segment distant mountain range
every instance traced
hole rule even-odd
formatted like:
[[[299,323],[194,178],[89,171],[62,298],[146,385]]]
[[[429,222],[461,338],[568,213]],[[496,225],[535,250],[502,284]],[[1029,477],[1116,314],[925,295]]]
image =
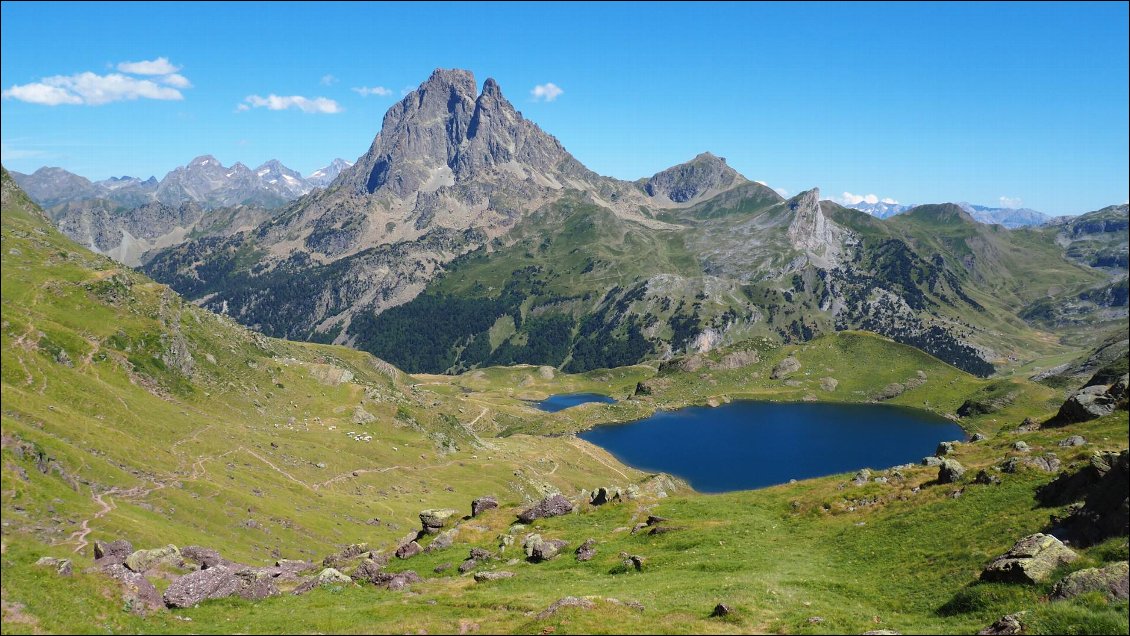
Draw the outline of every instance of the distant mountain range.
[[[187,203],[195,203],[206,209],[246,205],[274,208],[285,204],[317,188],[327,186],[351,163],[339,159],[305,177],[276,160],[270,160],[253,170],[238,162],[228,168],[210,155],[203,155],[170,172],[159,182],[154,176],[146,180],[129,176],[93,181],[56,167],[44,167],[31,174],[11,172],[12,176],[32,199],[48,210],[62,205],[94,200],[103,200],[122,208],[134,208],[151,203],[178,206]]]
[[[54,168],[17,176],[68,237],[141,270],[200,304],[273,336],[345,344],[377,354],[412,372],[456,372],[485,365],[537,364],[579,372],[698,352],[757,337],[788,344],[838,330],[872,330],[978,375],[992,375],[997,365],[1042,346],[1040,329],[1110,323],[1128,316],[1125,204],[1026,232],[1007,230],[1042,221],[1040,213],[955,203],[849,209],[823,199],[815,187],[789,199],[733,170],[724,159],[707,152],[642,180],[628,181],[599,175],[585,167],[555,138],[519,113],[492,78],[479,85],[469,71],[437,69],[430,78],[388,110],[369,149],[353,166],[339,160],[305,178],[273,160],[253,170],[239,164],[226,168],[212,156],[199,157],[158,182],[124,178],[95,183]]]
[[[992,207],[961,202],[956,204],[968,213],[976,221],[987,224],[998,224],[1011,229],[1015,228],[1042,225],[1050,221],[1052,217],[1035,210],[1024,208],[1012,208]],[[859,210],[877,218],[885,219],[905,212],[917,206],[912,204],[886,203],[882,202],[876,203],[858,202],[860,203],[842,204],[847,208]]]

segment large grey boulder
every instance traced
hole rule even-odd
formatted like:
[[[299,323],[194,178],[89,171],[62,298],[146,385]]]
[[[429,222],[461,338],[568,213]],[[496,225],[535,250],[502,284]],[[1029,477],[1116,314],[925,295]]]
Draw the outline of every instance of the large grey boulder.
[[[170,544],[165,547],[145,550],[138,550],[129,555],[125,560],[124,565],[135,573],[142,573],[159,564],[177,564],[181,561],[180,552],[175,545]]]
[[[558,516],[570,513],[573,509],[573,504],[559,493],[550,497],[545,498],[530,508],[517,515],[519,520],[523,523],[527,524],[537,519]]]
[[[1016,583],[1038,583],[1048,579],[1054,570],[1061,565],[1075,561],[1079,556],[1054,536],[1038,533],[1021,539],[1006,553],[996,558],[981,574],[980,580]]]
[[[106,566],[114,564],[121,564],[135,551],[132,545],[129,541],[121,539],[110,542],[94,541],[94,548],[95,566]]]
[[[1053,421],[1064,424],[1089,421],[1110,414],[1116,409],[1119,399],[1108,391],[1108,387],[1097,385],[1083,388],[1070,396],[1063,404]],[[1124,388],[1120,389],[1125,392]]]
[[[121,586],[126,604],[133,613],[144,614],[150,611],[165,608],[161,595],[146,577],[130,570],[122,564],[114,563],[102,567],[102,572],[117,581]]]
[[[1027,612],[1019,612],[1014,614],[1006,615],[991,625],[978,632],[978,636],[1011,636],[1023,633],[1024,627],[1022,620]]]
[[[241,582],[234,572],[226,567],[218,566],[189,573],[174,580],[165,593],[163,598],[166,605],[171,608],[185,608],[194,606],[205,600],[224,598],[234,595],[241,586]]]
[[[483,496],[472,501],[471,512],[473,518],[478,516],[487,510],[499,508],[499,504],[496,498],[491,496]]]
[[[293,594],[298,595],[304,594],[318,587],[335,585],[348,584],[352,582],[352,578],[333,568],[325,568],[317,576],[313,577],[302,584],[294,590]]]
[[[419,512],[419,516],[421,523],[423,532],[430,534],[438,534],[454,520],[459,518],[459,514],[457,510],[449,509],[430,509]]]
[[[197,546],[187,546],[181,550],[181,556],[186,560],[193,562],[202,569],[209,569],[223,564],[223,560],[219,552],[213,549]]]
[[[1088,568],[1071,573],[1056,584],[1051,595],[1051,600],[1062,600],[1071,598],[1087,592],[1099,592],[1112,601],[1130,599],[1130,562],[1116,562],[1100,568]]]
[[[963,465],[955,460],[946,458],[942,462],[939,468],[938,482],[944,484],[954,483],[959,482],[966,470]]]
[[[787,376],[797,371],[801,368],[801,363],[794,356],[790,355],[779,362],[773,369],[770,375],[771,379],[779,379]]]

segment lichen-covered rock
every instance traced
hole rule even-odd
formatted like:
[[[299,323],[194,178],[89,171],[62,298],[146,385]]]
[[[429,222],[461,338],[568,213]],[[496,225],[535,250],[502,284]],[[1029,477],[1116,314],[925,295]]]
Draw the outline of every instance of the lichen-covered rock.
[[[135,551],[132,545],[128,540],[120,539],[108,543],[97,541],[94,542],[94,547],[95,565],[100,566],[105,566],[115,564],[122,564]]]
[[[550,605],[544,610],[536,615],[537,620],[543,620],[552,616],[557,613],[560,609],[568,607],[576,607],[590,610],[596,607],[594,602],[587,599],[569,596],[559,599]]]
[[[234,572],[226,567],[218,566],[192,572],[174,580],[164,594],[164,601],[167,606],[173,608],[185,608],[194,606],[207,599],[214,599],[225,598],[234,594],[241,588],[241,582]]]
[[[1085,387],[1068,397],[1053,420],[1054,423],[1065,424],[1089,421],[1112,413],[1117,407],[1119,401],[1117,395],[1111,393],[1110,389],[1114,389],[1117,384],[1110,387],[1099,385]],[[1126,388],[1122,388],[1123,393]]]
[[[558,516],[570,513],[573,509],[573,504],[567,499],[558,493],[542,500],[530,508],[517,515],[519,520],[523,523],[527,524],[537,519]]]
[[[1020,612],[1004,616],[994,623],[978,632],[978,636],[1010,636],[1023,633],[1024,627],[1022,620],[1027,612]]]
[[[1088,568],[1071,573],[1056,583],[1051,595],[1051,600],[1065,600],[1089,592],[1098,592],[1102,594],[1109,600],[1115,601],[1130,599],[1130,562],[1116,562],[1100,568]]]
[[[161,595],[146,577],[130,570],[122,564],[112,563],[101,568],[102,572],[117,581],[122,587],[124,600],[132,613],[144,614],[150,611],[164,608],[165,604]]]
[[[412,541],[400,546],[395,552],[395,556],[400,559],[407,559],[420,554],[423,550],[421,546],[416,541]]]
[[[296,588],[293,593],[297,595],[305,594],[317,587],[328,586],[338,584],[347,584],[352,583],[352,578],[333,568],[324,568],[317,576],[313,577]]]
[[[383,587],[392,591],[398,591],[406,589],[412,584],[422,581],[421,577],[414,571],[409,570],[401,572],[395,573],[382,572],[375,575],[372,581],[377,587]]]
[[[337,552],[327,556],[323,559],[322,564],[323,568],[344,569],[353,562],[358,560],[370,551],[368,543],[359,543],[349,545]]]
[[[73,565],[70,559],[50,557],[43,557],[36,561],[36,566],[53,568],[60,576],[69,576],[73,574]]]
[[[278,595],[279,591],[274,573],[271,568],[246,568],[235,571],[239,586],[235,593],[238,597],[254,601]]]
[[[425,551],[429,553],[450,548],[454,543],[455,538],[457,531],[456,527],[441,532],[429,543]]]
[[[490,571],[488,572],[479,572],[474,575],[474,580],[479,583],[485,582],[496,581],[511,578],[515,576],[514,572],[504,571]]]
[[[181,550],[181,557],[196,564],[202,569],[206,569],[218,566],[222,564],[223,560],[220,554],[216,550],[199,546],[188,546]]]
[[[938,444],[935,453],[935,457],[943,457],[954,453],[960,442],[956,441],[945,441]]]
[[[1055,569],[1061,565],[1075,561],[1079,557],[1054,536],[1038,533],[1021,539],[1006,553],[998,557],[983,570],[980,580],[1019,583],[1038,583],[1047,579]]]
[[[773,369],[770,375],[770,379],[780,379],[798,371],[801,367],[801,362],[791,355],[781,360]]]
[[[1083,437],[1079,435],[1074,435],[1062,440],[1057,444],[1061,447],[1073,447],[1082,446],[1087,444],[1087,440]]]
[[[616,487],[605,487],[601,486],[594,490],[589,500],[591,505],[598,506],[615,501],[620,501],[623,497],[620,489]]]
[[[589,561],[596,555],[596,551],[595,547],[596,543],[595,539],[589,538],[579,546],[575,552],[576,560],[582,562]]]
[[[499,508],[499,504],[496,498],[491,496],[483,496],[472,501],[471,511],[472,517],[476,517],[487,510]]]
[[[174,564],[180,562],[180,553],[178,549],[175,545],[170,545],[160,548],[145,550],[138,550],[129,555],[125,560],[124,565],[132,571],[138,573],[143,573],[147,570],[159,564],[164,563]]]
[[[944,484],[955,483],[960,481],[966,470],[963,465],[955,460],[946,458],[948,459],[943,459],[939,467],[938,482]]]
[[[444,528],[454,520],[459,518],[459,514],[457,510],[449,509],[430,509],[419,512],[419,516],[423,531],[428,534],[437,534]]]

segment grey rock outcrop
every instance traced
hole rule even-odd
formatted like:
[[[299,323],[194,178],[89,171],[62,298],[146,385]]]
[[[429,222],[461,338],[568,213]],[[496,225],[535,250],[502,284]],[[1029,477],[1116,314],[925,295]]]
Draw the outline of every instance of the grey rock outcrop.
[[[471,512],[471,517],[476,517],[486,511],[489,510],[498,508],[499,504],[496,498],[491,496],[483,496],[472,501]]]
[[[707,152],[698,155],[689,162],[677,165],[655,174],[643,185],[643,189],[649,196],[666,200],[678,204],[690,203],[732,187],[737,183],[745,182],[744,178],[726,164],[726,160]]]
[[[779,362],[773,369],[770,375],[771,379],[779,379],[787,376],[797,371],[801,368],[801,363],[794,356],[790,355]]]
[[[135,613],[143,614],[153,610],[164,608],[165,604],[161,595],[147,578],[141,574],[131,571],[122,564],[115,563],[101,567],[102,572],[116,581],[121,585],[124,598],[128,607]]]
[[[1130,563],[1124,562],[1117,562],[1098,568],[1088,568],[1074,572],[1057,582],[1050,596],[1051,600],[1065,600],[1089,592],[1099,592],[1111,601],[1126,600],[1130,597]]]
[[[955,460],[947,458],[943,459],[939,467],[938,482],[944,484],[955,483],[960,481],[966,470],[964,466]]]
[[[978,632],[978,636],[1011,636],[1023,633],[1024,627],[1022,620],[1025,616],[1027,612],[1019,612],[1014,614],[1006,615],[989,626]]]
[[[528,524],[537,519],[563,515],[572,512],[574,506],[570,501],[560,494],[555,494],[540,501],[536,504],[517,515],[518,519],[524,524]]]
[[[172,582],[163,597],[166,605],[172,608],[184,608],[191,607],[205,600],[224,598],[234,595],[240,587],[240,580],[235,576],[235,572],[225,567],[214,567],[193,572],[180,577]]]
[[[992,581],[1018,583],[1038,583],[1048,579],[1054,570],[1061,565],[1075,561],[1079,556],[1067,547],[1058,539],[1051,535],[1038,533],[1021,539],[1006,553],[998,557],[983,570],[980,578],[984,581]]]
[[[437,534],[459,517],[458,511],[451,509],[430,509],[419,512],[419,516],[421,523],[423,532],[427,534]]]

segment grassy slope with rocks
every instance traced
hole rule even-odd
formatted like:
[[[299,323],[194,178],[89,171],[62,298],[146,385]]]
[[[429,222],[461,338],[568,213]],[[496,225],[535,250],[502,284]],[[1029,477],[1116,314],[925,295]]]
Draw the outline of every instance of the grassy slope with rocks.
[[[51,228],[3,175],[3,489],[3,621],[5,633],[99,631],[160,633],[470,631],[495,632],[850,633],[885,627],[909,633],[971,633],[1007,613],[1028,609],[1031,633],[1115,633],[1127,630],[1127,605],[1090,597],[1053,603],[1044,601],[1051,585],[976,584],[978,571],[1019,537],[1044,529],[1061,508],[1038,508],[1033,493],[1054,476],[1031,468],[1003,475],[999,487],[970,484],[971,474],[1022,453],[1011,448],[1019,439],[1068,463],[1083,462],[1093,450],[1125,448],[1129,429],[1125,410],[1085,424],[1021,433],[1015,427],[1024,418],[1048,419],[1065,394],[1021,378],[980,380],[918,351],[869,334],[842,332],[792,346],[756,338],[696,359],[570,374],[535,366],[478,369],[458,376],[408,376],[362,352],[265,338],[184,302],[168,289],[74,245]],[[987,441],[959,445],[954,457],[971,469],[964,484],[934,485],[937,468],[904,467],[886,483],[852,484],[850,475],[838,475],[760,490],[707,496],[668,487],[666,498],[645,487],[639,498],[537,522],[529,529],[569,543],[563,555],[544,564],[489,562],[481,568],[515,571],[514,579],[481,584],[452,570],[433,576],[434,566],[463,559],[471,546],[497,550],[499,535],[514,533],[514,513],[550,489],[578,500],[581,488],[656,482],[567,433],[600,423],[636,419],[658,409],[739,399],[868,401],[894,383],[908,386],[921,370],[927,379],[888,401],[952,414],[969,398],[1007,383],[1017,399],[961,421],[967,431],[987,434]],[[124,611],[118,587],[100,574],[82,572],[92,562],[89,541],[128,538],[137,547],[201,544],[252,565],[283,557],[315,559],[360,540],[387,549],[411,529],[421,508],[451,507],[465,512],[472,497],[497,494],[503,507],[461,525],[454,547],[390,564],[389,571],[413,569],[427,578],[406,593],[347,585],[252,602],[227,599],[141,617]],[[544,415],[526,401],[575,390],[607,393],[621,400]],[[1086,549],[1069,570],[1127,557],[1124,537]],[[679,530],[657,536],[627,531],[650,514],[668,517]],[[41,555],[74,558],[76,574],[67,578],[33,564]],[[20,441],[34,444],[60,468],[39,472],[34,457],[14,452]],[[567,607],[542,618],[538,614],[564,596],[589,597],[595,608]],[[597,557],[577,563],[571,552],[587,538],[596,538]],[[798,360],[801,368],[775,380],[772,371],[785,357]],[[1085,447],[1061,448],[1058,441],[1076,433],[1090,440]],[[624,567],[621,552],[644,557],[642,571]],[[724,620],[708,616],[719,601],[736,609]],[[164,589],[171,572],[157,572],[155,584]]]

